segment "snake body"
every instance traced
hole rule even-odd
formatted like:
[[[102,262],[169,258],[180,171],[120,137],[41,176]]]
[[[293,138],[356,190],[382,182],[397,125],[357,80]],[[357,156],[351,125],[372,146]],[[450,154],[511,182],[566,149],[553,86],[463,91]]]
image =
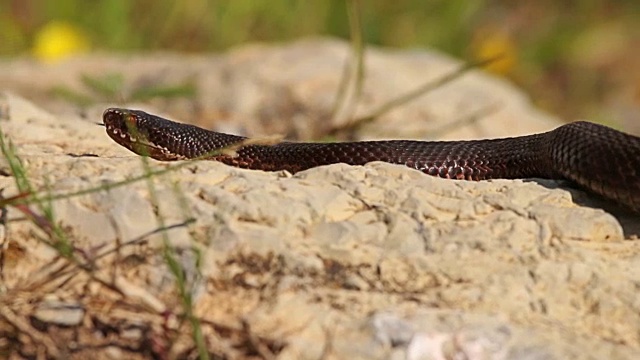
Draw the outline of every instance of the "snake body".
[[[339,163],[362,165],[374,161],[402,164],[430,175],[446,178],[471,180],[529,178],[568,179],[584,189],[640,212],[640,138],[597,124],[586,122],[574,122],[544,133],[509,138],[463,141],[415,141],[401,140],[322,143],[281,142],[274,144],[248,144],[245,137],[209,131],[192,125],[178,123],[138,110],[111,108],[104,111],[103,120],[108,135],[119,144],[136,153],[164,161],[200,158],[219,161],[237,167],[270,171],[285,170],[293,173],[317,166]],[[237,146],[231,154],[220,149]]]

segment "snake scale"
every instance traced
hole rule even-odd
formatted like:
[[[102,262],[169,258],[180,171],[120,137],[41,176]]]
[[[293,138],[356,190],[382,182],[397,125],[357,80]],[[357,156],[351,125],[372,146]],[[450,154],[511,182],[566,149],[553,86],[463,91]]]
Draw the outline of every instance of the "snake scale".
[[[577,122],[563,125],[549,132],[509,138],[462,141],[418,141],[400,140],[321,143],[281,142],[272,145],[262,144],[242,145],[248,138],[210,131],[191,125],[178,123],[138,110],[111,108],[104,111],[103,120],[108,135],[119,144],[136,153],[165,161],[201,158],[218,161],[237,167],[270,171],[287,170],[292,173],[318,166],[336,163],[362,165],[374,161],[402,164],[430,175],[446,178],[471,180],[529,178],[567,179],[588,191],[640,212],[640,138],[595,123]],[[220,148],[239,146],[233,153],[220,152]]]

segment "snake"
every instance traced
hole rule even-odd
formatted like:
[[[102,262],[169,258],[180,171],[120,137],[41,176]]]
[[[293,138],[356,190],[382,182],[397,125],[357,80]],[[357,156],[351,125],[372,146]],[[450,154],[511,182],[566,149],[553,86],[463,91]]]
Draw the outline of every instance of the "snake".
[[[541,178],[546,179],[567,180],[583,189],[636,212],[640,212],[640,138],[603,125],[582,121],[564,124],[548,132],[514,137],[475,140],[443,141],[390,140],[341,142],[291,142],[263,143],[241,136],[212,131],[192,125],[176,122],[140,110],[109,108],[103,112],[103,124],[109,137],[120,145],[135,153],[163,161],[198,159],[215,160],[231,166],[255,170],[274,171],[284,170],[294,173],[314,167],[338,163],[361,165],[375,161],[404,165],[430,175],[442,178],[464,180],[513,179]]]

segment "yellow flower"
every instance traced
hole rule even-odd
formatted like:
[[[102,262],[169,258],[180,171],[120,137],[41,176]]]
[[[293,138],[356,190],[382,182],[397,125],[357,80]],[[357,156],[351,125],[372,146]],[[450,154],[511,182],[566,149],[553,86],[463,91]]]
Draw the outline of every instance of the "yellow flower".
[[[44,61],[54,61],[62,59],[71,55],[87,51],[89,47],[89,40],[82,30],[68,23],[59,21],[51,21],[44,26],[36,35],[32,51],[33,55],[37,58]]]
[[[477,60],[484,60],[499,57],[495,60],[483,68],[493,73],[505,76],[510,74],[513,70],[517,62],[517,50],[516,45],[510,35],[503,31],[495,29],[479,31],[472,46],[473,57]]]

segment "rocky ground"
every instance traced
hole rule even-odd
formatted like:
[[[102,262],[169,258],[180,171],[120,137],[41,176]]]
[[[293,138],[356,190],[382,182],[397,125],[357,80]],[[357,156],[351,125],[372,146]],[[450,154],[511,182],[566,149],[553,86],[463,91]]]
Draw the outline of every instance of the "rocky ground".
[[[215,358],[512,359],[631,359],[640,357],[640,299],[637,295],[640,268],[639,222],[634,215],[561,182],[532,179],[473,183],[442,180],[400,166],[378,163],[355,167],[338,164],[291,174],[241,170],[213,162],[147,163],[111,141],[97,123],[104,108],[111,106],[137,107],[220,130],[250,135],[279,133],[295,139],[318,138],[343,125],[347,116],[330,116],[349,46],[332,40],[311,40],[280,46],[251,45],[222,55],[186,56],[163,54],[126,56],[94,55],[47,67],[24,60],[4,61],[0,67],[0,126],[21,159],[29,183],[45,205],[5,202],[8,213],[1,229],[0,353],[10,358],[43,356],[99,359],[196,358],[199,351],[193,336],[197,319],[204,348]],[[515,135],[550,130],[560,122],[536,110],[518,90],[499,80],[475,71],[360,128],[352,136],[359,138],[432,138],[473,138]],[[458,62],[433,52],[373,50],[368,53],[366,82],[361,101],[352,113],[364,116],[392,98],[456,68]],[[50,90],[57,85],[82,92],[81,76],[117,73],[126,79],[125,95],[139,83],[192,81],[198,92],[192,97],[136,103],[105,101],[80,107],[53,97]],[[5,157],[0,163],[0,186],[6,199],[19,194],[25,183]],[[455,122],[465,123],[445,131],[435,131]],[[95,191],[68,197],[87,188]],[[142,175],[161,171],[149,180]],[[49,205],[55,217],[45,216]]]

